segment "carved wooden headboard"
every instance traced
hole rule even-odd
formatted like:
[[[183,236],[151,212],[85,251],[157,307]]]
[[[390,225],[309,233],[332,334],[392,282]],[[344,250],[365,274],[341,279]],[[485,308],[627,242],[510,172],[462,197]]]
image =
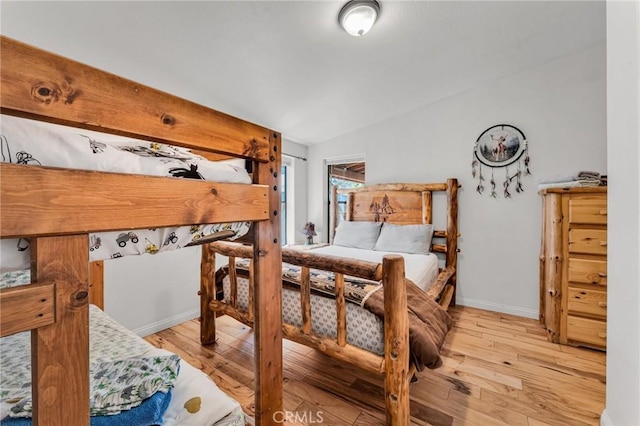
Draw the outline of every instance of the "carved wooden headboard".
[[[363,221],[386,222],[397,224],[422,224],[433,223],[433,192],[446,192],[447,201],[446,206],[446,230],[434,230],[434,240],[439,242],[432,244],[432,251],[446,253],[446,266],[455,265],[457,261],[458,215],[458,205],[457,192],[459,187],[457,179],[451,178],[444,183],[433,183],[417,184],[405,183],[379,184],[358,188],[338,189],[334,187],[332,195],[332,204],[330,230],[330,238],[332,242],[337,224],[338,206],[337,197],[339,193],[347,196],[346,215],[345,220],[352,221]]]

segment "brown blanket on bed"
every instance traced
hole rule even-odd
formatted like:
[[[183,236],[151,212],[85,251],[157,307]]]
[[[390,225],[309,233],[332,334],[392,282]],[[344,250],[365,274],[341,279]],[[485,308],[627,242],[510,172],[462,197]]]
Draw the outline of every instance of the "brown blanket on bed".
[[[436,302],[428,296],[410,280],[405,279],[407,290],[407,297],[409,313],[409,329],[410,357],[417,370],[422,371],[426,367],[432,369],[440,367],[442,363],[440,356],[440,351],[445,342],[446,336],[451,327],[453,322],[449,314]],[[383,290],[381,289],[369,295],[364,304],[365,308],[380,318],[384,318],[384,303]]]

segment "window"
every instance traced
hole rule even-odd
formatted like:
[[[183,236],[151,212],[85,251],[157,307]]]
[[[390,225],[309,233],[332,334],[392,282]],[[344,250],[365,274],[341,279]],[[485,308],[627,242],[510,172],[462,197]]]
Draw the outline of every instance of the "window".
[[[288,241],[288,238],[294,239],[295,235],[295,185],[294,179],[295,173],[293,157],[282,155],[282,166],[280,175],[281,203],[281,244],[285,245],[294,241]]]
[[[281,193],[281,244],[285,245],[287,241],[287,215],[288,189],[288,177],[287,179],[288,171],[288,166],[283,162],[281,170],[281,184],[280,182]]]
[[[328,168],[329,186],[328,184],[329,214],[330,219],[332,215],[331,210],[334,206],[331,206],[331,195],[333,191],[333,187],[342,188],[354,188],[364,186],[365,178],[365,161],[357,161],[357,162],[330,164]],[[329,225],[336,227],[346,216],[346,212],[347,196],[338,194],[337,199],[338,206],[337,209],[337,216],[334,223]],[[333,229],[330,229],[329,241],[331,240]]]

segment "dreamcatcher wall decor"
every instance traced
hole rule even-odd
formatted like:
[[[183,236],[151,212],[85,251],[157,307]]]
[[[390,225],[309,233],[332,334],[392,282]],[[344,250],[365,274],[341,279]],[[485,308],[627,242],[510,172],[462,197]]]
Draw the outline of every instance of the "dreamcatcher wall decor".
[[[511,198],[512,187],[519,193],[524,191],[522,184],[523,174],[531,175],[529,167],[530,159],[528,153],[528,143],[523,132],[514,126],[506,124],[498,124],[489,128],[482,133],[475,142],[472,165],[472,176],[479,179],[476,191],[480,194],[484,194],[486,181],[484,168],[489,168],[491,173],[489,185],[491,191],[490,196],[494,198],[498,198],[496,179],[501,179],[497,174],[496,169],[504,168],[503,194],[504,198]]]

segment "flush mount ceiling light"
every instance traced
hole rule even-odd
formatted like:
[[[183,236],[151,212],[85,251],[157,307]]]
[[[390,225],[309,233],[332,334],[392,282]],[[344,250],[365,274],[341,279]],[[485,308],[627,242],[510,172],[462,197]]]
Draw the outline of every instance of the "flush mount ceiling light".
[[[380,10],[379,3],[375,0],[351,0],[343,6],[338,16],[339,22],[346,32],[353,36],[361,36],[365,34],[371,29],[379,14]]]

